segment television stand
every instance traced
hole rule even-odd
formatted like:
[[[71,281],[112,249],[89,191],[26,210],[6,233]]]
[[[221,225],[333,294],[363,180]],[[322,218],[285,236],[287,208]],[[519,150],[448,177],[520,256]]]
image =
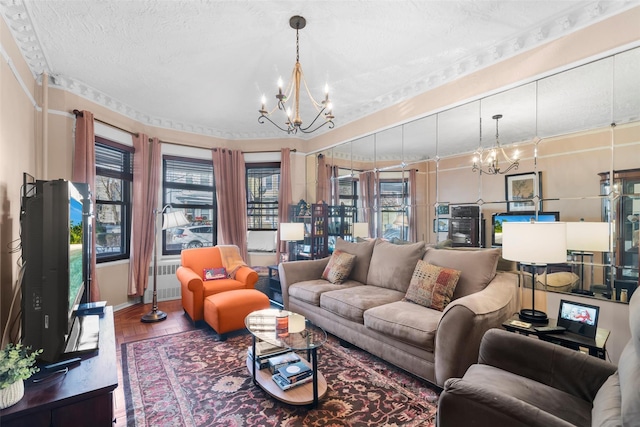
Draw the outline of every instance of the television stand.
[[[113,308],[110,306],[105,309],[105,314],[99,317],[99,352],[80,356],[81,363],[70,366],[65,374],[60,374],[36,383],[29,380],[25,380],[25,395],[18,403],[0,411],[1,427],[45,427],[71,426],[78,427],[106,427],[113,426],[113,391],[118,385],[116,346],[113,315]]]

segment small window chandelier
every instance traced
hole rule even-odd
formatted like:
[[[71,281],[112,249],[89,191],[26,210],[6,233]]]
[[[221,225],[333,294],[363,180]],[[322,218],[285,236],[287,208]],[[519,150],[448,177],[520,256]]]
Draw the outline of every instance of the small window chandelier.
[[[325,98],[320,102],[316,101],[312,96],[307,85],[299,59],[299,30],[303,29],[306,25],[306,20],[301,16],[294,16],[290,18],[289,25],[296,30],[296,62],[292,72],[291,78],[283,93],[283,84],[282,79],[278,79],[278,92],[275,96],[277,100],[277,106],[270,111],[266,110],[266,99],[263,94],[259,114],[258,123],[265,123],[265,118],[279,129],[290,134],[295,134],[299,131],[303,133],[311,133],[328,124],[330,129],[334,127],[332,108],[332,104],[329,98],[328,85],[325,85]],[[317,113],[316,117],[307,126],[303,126],[303,122],[300,116],[300,94],[301,84],[302,82],[309,98]],[[269,116],[277,109],[285,113],[285,120],[284,127],[275,123]],[[316,123],[323,113],[324,113],[324,120],[320,123]],[[293,112],[290,105],[289,101],[293,101]]]
[[[517,170],[519,166],[518,151],[514,150],[514,157],[512,158],[508,156],[500,144],[498,126],[499,120],[503,117],[500,113],[492,117],[496,122],[496,142],[495,146],[489,149],[485,156],[482,147],[479,147],[474,154],[472,171],[474,172],[478,171],[481,173],[496,175],[494,174],[504,174],[513,169]],[[508,166],[505,170],[501,169],[498,157],[500,154],[508,164]]]

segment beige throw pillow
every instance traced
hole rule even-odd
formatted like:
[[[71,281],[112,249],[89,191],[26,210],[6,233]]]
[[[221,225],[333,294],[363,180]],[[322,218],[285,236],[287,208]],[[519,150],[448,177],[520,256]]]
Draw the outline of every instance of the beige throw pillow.
[[[404,298],[405,301],[412,302],[430,308],[441,311],[448,305],[452,297],[460,276],[460,271],[448,268],[440,267],[430,264],[422,260],[419,260],[414,271],[409,287]]]
[[[339,284],[347,279],[353,267],[356,256],[339,250],[335,250],[323,272],[322,278],[334,284]]]

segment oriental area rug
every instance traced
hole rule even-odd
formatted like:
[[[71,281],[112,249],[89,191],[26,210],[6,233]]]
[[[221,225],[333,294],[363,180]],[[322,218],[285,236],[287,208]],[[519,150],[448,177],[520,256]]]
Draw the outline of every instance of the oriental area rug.
[[[343,348],[332,335],[318,351],[318,367],[327,380],[328,392],[315,409],[288,405],[271,397],[254,384],[246,366],[247,349],[251,344],[251,335],[239,334],[219,342],[211,329],[200,329],[171,335],[122,344],[122,363],[126,401],[128,426],[282,426],[434,426],[438,394],[426,383],[355,347]]]

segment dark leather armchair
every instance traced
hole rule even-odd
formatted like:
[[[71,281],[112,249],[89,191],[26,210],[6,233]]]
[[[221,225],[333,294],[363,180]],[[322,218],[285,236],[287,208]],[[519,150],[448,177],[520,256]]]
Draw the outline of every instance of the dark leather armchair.
[[[489,330],[482,339],[478,363],[471,366],[462,378],[450,378],[446,382],[438,404],[437,423],[439,427],[472,426],[538,426],[542,427],[559,426],[640,426],[640,296],[634,295],[629,305],[630,321],[632,338],[621,355],[618,367],[595,357],[550,343],[498,329]]]

